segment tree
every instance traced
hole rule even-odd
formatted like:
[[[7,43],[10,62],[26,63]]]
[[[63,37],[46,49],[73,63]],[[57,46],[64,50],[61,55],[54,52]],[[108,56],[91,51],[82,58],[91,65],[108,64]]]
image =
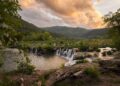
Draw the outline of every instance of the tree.
[[[19,3],[18,0],[0,0],[0,25],[3,26],[3,24],[4,24],[13,28],[18,25],[19,25],[18,20],[19,22],[20,15],[18,14],[18,10],[20,10],[20,5],[17,3]]]
[[[10,44],[14,45],[15,44],[16,46],[16,42],[20,40],[20,34],[18,34],[17,30],[16,32],[16,27],[17,29],[20,25],[20,15],[18,13],[19,9],[20,11],[20,6],[18,0],[0,0],[0,39],[4,45],[12,45]]]
[[[104,21],[106,22],[107,26],[108,29],[109,27],[109,35],[112,39],[115,47],[120,50],[120,9],[118,9],[117,12],[113,13],[111,12],[107,15],[104,17]]]

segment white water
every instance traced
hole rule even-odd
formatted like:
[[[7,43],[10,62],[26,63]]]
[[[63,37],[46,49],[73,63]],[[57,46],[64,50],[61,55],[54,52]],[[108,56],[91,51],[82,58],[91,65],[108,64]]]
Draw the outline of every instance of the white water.
[[[70,66],[76,64],[76,62],[77,61],[73,60],[76,54],[76,52],[72,49],[61,49],[61,48],[57,50],[56,53],[57,56],[64,58],[69,61],[66,63],[65,62],[65,66]]]

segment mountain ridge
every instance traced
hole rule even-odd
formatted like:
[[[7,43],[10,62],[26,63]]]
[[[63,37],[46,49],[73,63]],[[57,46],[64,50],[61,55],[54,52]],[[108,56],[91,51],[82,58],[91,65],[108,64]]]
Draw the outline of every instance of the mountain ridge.
[[[24,32],[31,32],[29,31],[34,32],[43,32],[41,31],[45,32],[44,31],[50,32],[53,36],[59,37],[63,37],[71,39],[86,39],[93,38],[102,37],[106,35],[107,31],[108,30],[104,28],[102,29],[91,29],[93,30],[79,27],[72,27],[62,26],[58,26],[46,27],[42,28],[35,26],[35,25],[24,20],[22,20],[22,24],[21,31]]]
[[[82,37],[82,39],[86,38],[84,39],[89,38],[93,38],[102,37],[106,35],[108,30],[104,28],[102,29],[90,29],[92,30],[88,29],[79,27],[76,28],[72,27],[58,26],[53,26],[55,27],[51,27],[43,28],[44,30],[52,33],[61,35],[65,37],[70,38],[81,39]]]

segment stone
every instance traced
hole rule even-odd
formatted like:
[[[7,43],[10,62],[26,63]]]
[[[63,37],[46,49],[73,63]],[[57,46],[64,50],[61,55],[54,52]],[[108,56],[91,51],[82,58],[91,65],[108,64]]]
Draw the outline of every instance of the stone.
[[[2,56],[4,60],[2,67],[0,69],[2,71],[11,72],[9,71],[17,70],[18,62],[24,61],[25,60],[24,55],[24,53],[18,49],[15,49],[7,48],[5,49],[1,49],[0,51],[2,52]]]
[[[118,60],[115,59],[113,60],[109,60],[99,61],[100,68],[102,72],[113,72],[117,74],[120,74],[120,60],[116,59]]]
[[[116,52],[115,54],[114,52],[114,58],[116,59],[120,59],[120,52]]]
[[[87,63],[85,64],[80,64],[69,67],[66,67],[62,69],[57,70],[55,73],[51,74],[46,82],[46,86],[53,86],[54,83],[58,82],[67,78],[74,77],[78,76],[83,73],[84,69],[87,69],[85,68],[96,66],[96,64],[93,64]]]
[[[40,81],[38,81],[37,86],[42,86],[42,82]]]

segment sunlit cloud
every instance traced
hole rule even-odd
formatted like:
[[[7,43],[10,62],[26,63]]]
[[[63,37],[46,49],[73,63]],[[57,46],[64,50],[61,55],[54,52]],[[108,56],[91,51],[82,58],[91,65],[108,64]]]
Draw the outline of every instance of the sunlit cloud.
[[[102,12],[99,5],[103,4],[105,1],[107,2],[108,0],[20,0],[20,3],[23,9],[24,10],[20,13],[24,19],[26,19],[31,22],[37,25],[38,26],[57,26],[55,25],[64,26],[64,25],[71,26],[80,27],[82,26],[92,28],[100,28],[104,26],[102,18],[103,14]],[[32,18],[33,15],[33,17],[37,16],[36,18]],[[25,15],[28,14],[27,16]],[[115,0],[117,1],[119,0]],[[99,8],[100,10],[98,10]],[[31,19],[30,17],[31,15]]]
[[[34,5],[36,5],[36,1],[34,0],[19,0],[20,4],[20,6],[21,4],[23,8],[28,8]]]

